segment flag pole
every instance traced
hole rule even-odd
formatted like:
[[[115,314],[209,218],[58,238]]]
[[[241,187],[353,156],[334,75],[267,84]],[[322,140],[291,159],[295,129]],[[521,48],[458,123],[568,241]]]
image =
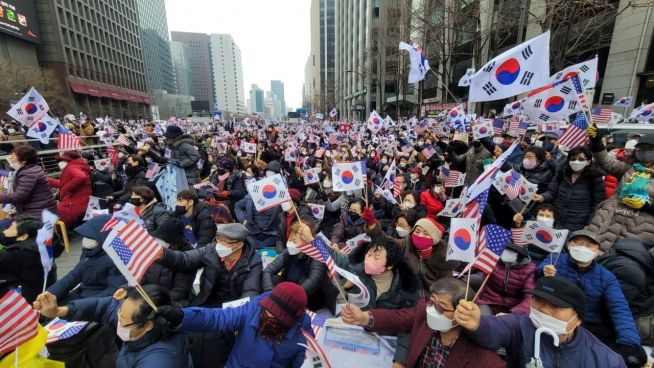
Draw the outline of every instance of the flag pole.
[[[472,300],[473,304],[476,301],[477,297],[478,297],[485,286],[490,277],[491,273],[488,273],[485,278],[483,282],[479,288],[477,292]]]
[[[156,312],[159,311],[157,307],[145,291],[138,282],[137,282],[135,286],[136,289],[139,293],[153,310]]]

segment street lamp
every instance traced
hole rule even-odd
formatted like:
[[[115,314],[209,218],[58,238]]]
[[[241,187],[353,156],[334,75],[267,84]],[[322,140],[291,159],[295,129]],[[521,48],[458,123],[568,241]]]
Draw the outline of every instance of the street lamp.
[[[380,108],[380,111],[383,111],[383,101],[381,101],[381,83],[377,78],[373,76],[372,79],[376,86],[378,87],[377,92],[378,99],[380,102],[378,108]],[[361,73],[357,71],[353,70],[347,70],[344,72],[349,73],[354,73],[360,76],[362,80],[365,84],[365,76]]]

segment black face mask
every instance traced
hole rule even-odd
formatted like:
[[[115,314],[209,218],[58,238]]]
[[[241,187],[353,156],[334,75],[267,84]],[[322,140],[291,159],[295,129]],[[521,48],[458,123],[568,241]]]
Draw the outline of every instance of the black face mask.
[[[460,155],[465,153],[468,151],[468,147],[465,143],[457,141],[453,142],[450,145],[455,153],[458,155]]]
[[[224,175],[226,172],[227,171],[223,168],[219,168],[217,171],[218,175]]]
[[[140,167],[138,166],[134,166],[127,164],[129,165],[126,165],[125,171],[128,176],[133,176],[137,174],[140,171]]]
[[[187,211],[186,206],[182,205],[176,205],[174,213],[176,216],[180,216],[184,215]]]
[[[360,215],[357,213],[350,211],[348,214],[351,220],[354,222],[358,221],[360,219]]]
[[[142,204],[142,200],[139,198],[130,198],[129,201],[129,203],[135,206],[140,206]]]

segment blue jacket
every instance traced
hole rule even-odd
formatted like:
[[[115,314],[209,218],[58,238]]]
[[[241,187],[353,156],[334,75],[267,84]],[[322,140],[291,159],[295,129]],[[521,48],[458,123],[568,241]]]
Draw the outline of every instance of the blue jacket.
[[[481,347],[496,350],[502,347],[506,349],[506,368],[518,367],[522,368],[529,362],[534,355],[535,332],[536,330],[529,317],[518,313],[499,316],[482,316],[479,327],[474,331],[466,331],[467,335]],[[587,330],[580,326],[575,329],[575,335],[572,340],[555,347],[550,336],[542,333],[540,347],[540,357],[544,367],[552,368],[575,367],[586,367],[621,368],[626,366],[622,357],[608,348]]]
[[[289,330],[281,342],[273,342],[261,338],[258,333],[261,308],[259,302],[270,293],[265,293],[254,298],[245,305],[235,308],[217,309],[197,307],[184,308],[184,318],[179,330],[186,331],[204,332],[215,331],[228,331],[237,332],[235,343],[226,366],[230,368],[253,368],[268,367],[272,368],[301,367],[305,358],[305,348],[297,344],[307,344],[301,328],[313,335],[309,317],[305,314],[299,323]]]
[[[624,344],[641,345],[641,340],[630,309],[615,275],[603,266],[594,262],[586,271],[581,271],[567,253],[561,253],[555,266],[557,270],[557,276],[565,278],[579,286],[585,293],[587,300],[587,306],[583,323],[603,324],[600,314],[604,303],[609,313],[617,335],[617,344]],[[552,258],[556,259],[557,255],[553,253],[552,257],[546,257],[537,269],[537,277],[543,276],[543,267],[549,264]]]
[[[147,368],[151,367],[162,368],[192,368],[188,343],[185,335],[178,333],[173,333],[164,340],[155,340],[150,332],[137,340],[124,343],[116,359],[116,368]],[[109,297],[103,298],[91,298],[74,301],[68,305],[69,310],[65,318],[70,320],[95,321],[111,328],[116,329],[118,317],[118,310],[122,302]]]
[[[127,283],[125,279],[99,244],[97,248],[91,249],[83,249],[79,263],[64,277],[48,288],[48,291],[55,295],[60,301],[65,299],[68,295],[79,283],[80,287],[80,297],[83,298],[111,296],[119,287]]]

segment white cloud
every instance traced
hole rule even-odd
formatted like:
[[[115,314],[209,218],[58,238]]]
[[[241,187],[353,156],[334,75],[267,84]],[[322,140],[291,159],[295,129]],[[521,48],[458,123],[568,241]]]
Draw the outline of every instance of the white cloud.
[[[286,104],[295,108],[300,107],[302,98],[302,86],[304,79],[304,67],[310,52],[310,0],[165,0],[169,31],[179,31],[205,33],[230,33],[241,50],[242,55],[245,96],[249,96],[250,84],[256,84],[264,90],[270,90],[270,80],[280,80],[284,83]]]

